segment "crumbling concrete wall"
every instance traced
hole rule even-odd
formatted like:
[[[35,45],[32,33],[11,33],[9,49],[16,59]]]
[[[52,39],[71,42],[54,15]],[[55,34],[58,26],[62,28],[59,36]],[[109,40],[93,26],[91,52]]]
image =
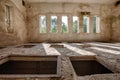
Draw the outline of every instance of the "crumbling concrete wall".
[[[26,18],[26,14],[25,10],[26,11],[24,6],[22,4],[22,0],[0,0],[0,38],[1,36],[0,41],[0,46],[12,45],[22,43],[26,40],[26,31],[27,33],[26,28],[25,20]],[[6,27],[5,22],[5,8],[6,4],[8,6],[10,6],[10,26],[8,27]]]
[[[115,41],[120,41],[120,5],[116,6],[113,6],[112,8],[111,21],[112,19],[111,23],[112,21],[112,40]]]
[[[110,5],[98,4],[87,4],[71,3],[31,3],[27,8],[28,24],[27,28],[28,32],[28,41],[33,42],[64,42],[64,41],[71,42],[89,41],[106,41],[110,40],[110,32],[111,28],[108,26],[106,17],[109,15],[110,15],[111,11]],[[39,15],[46,15],[47,19],[48,18],[52,15],[57,15],[58,17],[62,15],[66,15],[69,16],[69,33],[65,33],[65,34],[60,32],[56,33],[51,33],[50,31],[46,34],[40,34],[39,29]],[[90,12],[90,33],[83,33],[83,25],[81,25],[79,26],[80,30],[80,33],[72,33],[71,28],[72,30],[72,24],[71,20],[72,16],[76,15],[80,17],[80,12]],[[101,20],[100,24],[101,28],[101,29],[100,33],[94,33],[93,30],[93,16],[95,16],[95,15],[99,16]],[[59,19],[58,23],[59,29],[61,28],[60,19]],[[50,29],[50,20],[49,22],[48,20],[47,25],[48,23],[47,28]],[[80,22],[82,22],[81,19]]]
[[[120,25],[119,13],[120,15],[119,9],[120,7],[112,7],[111,9],[111,5],[101,4],[90,4],[72,3],[31,3],[25,8],[22,4],[22,0],[0,0],[0,36],[2,37],[0,40],[0,45],[10,45],[19,43],[27,41],[26,40],[27,37],[28,39],[28,41],[31,42],[73,42],[92,41],[108,41],[112,40],[116,41],[120,41],[119,30],[120,30],[119,23]],[[51,15],[55,15],[58,16],[59,20],[58,21],[59,26],[58,24],[59,29],[61,29],[61,21],[60,17],[63,15],[65,15],[69,17],[69,33],[65,33],[65,34],[60,32],[56,33],[51,33],[50,30],[50,21],[51,20],[47,21],[47,27],[49,32],[45,34],[40,34],[39,29],[39,15],[46,15],[47,18],[50,18]],[[79,25],[80,32],[78,33],[73,33],[72,30],[72,16],[76,16],[81,17],[80,13],[82,12],[90,12],[90,16],[89,14],[90,20],[90,33],[84,33],[83,31],[83,27],[82,23],[83,21],[84,20],[80,19],[80,27]],[[10,5],[11,7],[11,26],[6,32],[5,21],[5,5]],[[100,29],[101,29],[100,33],[94,33],[93,30],[93,17],[96,15],[100,17]],[[27,11],[27,21],[26,18],[26,9]],[[111,21],[114,22],[111,25]],[[26,22],[27,24],[27,30],[26,27]],[[112,14],[110,13],[114,13],[114,15]],[[114,20],[115,17],[115,22]],[[28,35],[27,33],[28,30]],[[113,18],[113,21],[112,20]]]

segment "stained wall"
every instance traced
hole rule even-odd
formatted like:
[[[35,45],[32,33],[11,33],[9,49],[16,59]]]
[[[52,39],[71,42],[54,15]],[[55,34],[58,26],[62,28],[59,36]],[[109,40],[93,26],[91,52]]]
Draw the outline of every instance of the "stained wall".
[[[119,42],[120,40],[120,5],[116,6],[113,6],[112,9],[111,18],[110,16],[111,20],[110,20],[112,23],[111,27],[113,28],[111,28],[112,30],[111,29],[112,35],[112,40],[115,41]]]
[[[0,0],[0,46],[13,45],[22,43],[26,41],[26,32],[27,34],[26,26],[26,22],[25,24],[26,20],[26,10],[24,6],[22,4],[22,0]],[[5,21],[5,15],[6,17],[5,13],[6,11],[5,7],[6,5],[10,7],[10,25],[11,26],[7,27]]]
[[[111,37],[110,33],[111,29],[108,22],[107,23],[108,18],[106,17],[111,14],[111,10],[110,6],[112,5],[98,4],[90,4],[72,3],[30,3],[28,7],[27,8],[27,23],[28,37],[28,41],[33,42],[74,42],[91,41],[109,41]],[[83,30],[83,19],[81,14],[80,13],[83,12],[90,12],[90,16],[89,14],[90,20],[90,33],[84,33]],[[42,35],[39,31],[39,15],[45,15],[47,18],[47,33],[43,34]],[[51,29],[50,25],[51,27],[50,17],[51,15],[55,15],[58,16],[58,33],[51,33],[50,29]],[[61,16],[64,15],[65,15],[69,17],[68,19],[69,23],[68,24],[69,32],[67,33],[63,33],[59,30],[61,30]],[[75,15],[79,17],[80,17],[80,22],[79,31],[81,32],[77,33],[73,33],[72,30],[72,16],[74,16]],[[100,18],[100,33],[94,33],[93,30],[93,23],[94,25],[93,18],[95,16],[99,16]]]

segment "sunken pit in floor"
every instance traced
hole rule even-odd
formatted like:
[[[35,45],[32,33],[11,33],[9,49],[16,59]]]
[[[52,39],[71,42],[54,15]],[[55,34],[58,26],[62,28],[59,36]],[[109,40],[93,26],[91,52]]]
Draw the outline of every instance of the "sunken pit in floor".
[[[31,48],[37,45],[21,45],[16,47],[17,48]]]
[[[21,76],[25,75],[29,75],[27,76],[32,75],[34,77],[36,75],[38,75],[40,77],[55,77],[59,76],[60,69],[59,65],[61,64],[59,64],[60,60],[58,56],[23,56],[13,55],[15,56],[10,56],[7,58],[5,59],[7,60],[3,59],[7,62],[0,62],[1,63],[3,64],[0,64],[0,75],[4,75],[6,78],[6,74],[9,78],[10,75],[15,75],[13,76],[18,75],[23,75]],[[6,59],[10,58],[9,59],[9,60]],[[2,59],[1,61],[3,61]]]
[[[81,57],[70,57],[70,61],[75,72],[78,76],[92,75],[95,74],[102,74],[113,73],[113,72],[104,66],[95,59],[91,58],[92,59],[87,59],[86,57],[85,60],[83,56],[83,58]]]

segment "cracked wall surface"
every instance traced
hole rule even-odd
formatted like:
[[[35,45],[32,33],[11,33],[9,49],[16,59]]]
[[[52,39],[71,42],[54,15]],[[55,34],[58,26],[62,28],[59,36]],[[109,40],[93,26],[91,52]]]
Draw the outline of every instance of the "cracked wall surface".
[[[101,4],[85,3],[87,4],[79,3],[27,3],[24,7],[22,4],[22,0],[8,0],[10,1],[5,0],[1,0],[0,3],[0,12],[1,10],[0,17],[0,34],[2,38],[0,40],[1,44],[0,45],[10,45],[17,44],[25,42],[75,42],[94,41],[120,41],[119,30],[120,30],[119,26],[120,20],[119,21],[120,14],[119,10],[120,6],[115,7],[113,4]],[[90,33],[84,33],[83,30],[83,19],[81,14],[80,13],[83,12],[90,12],[90,16],[89,14],[90,20]],[[45,15],[47,18],[47,29],[48,29],[46,34],[40,34],[39,29],[39,15]],[[7,5],[11,6],[11,26],[9,27],[7,32],[6,33],[5,18],[5,5]],[[60,32],[61,28],[61,16],[64,15],[68,16],[68,21],[69,21],[68,25],[69,32],[64,34]],[[58,25],[57,25],[59,33],[51,33],[50,31],[51,27],[50,16],[53,16],[51,15],[56,15],[58,18]],[[79,33],[73,33],[72,30],[72,16],[78,16],[79,18]],[[94,22],[93,21],[93,17],[96,16],[96,15],[100,17],[100,33],[94,33],[93,30],[93,26]]]
[[[116,41],[120,41],[120,34],[119,36],[120,32],[120,12],[119,8],[120,10],[120,5],[119,5],[115,7],[113,7],[112,14],[110,14],[114,17],[112,18],[113,20],[112,24],[113,22],[112,27],[112,32],[111,30],[112,34],[112,40]]]
[[[12,45],[19,44],[25,42],[26,38],[26,31],[27,33],[26,26],[26,22],[25,24],[26,20],[26,16],[25,7],[23,7],[22,2],[22,0],[1,0],[0,3],[0,38],[1,36],[0,40],[0,44],[1,46]],[[8,27],[6,27],[5,20],[5,7],[6,5],[10,7],[10,26]]]
[[[111,14],[111,10],[110,5],[98,4],[87,4],[63,3],[32,3],[28,6],[27,10],[28,22],[27,30],[28,28],[28,40],[31,42],[45,42],[43,41],[50,42],[60,42],[65,41],[72,42],[89,41],[109,41],[110,37],[110,29],[111,29],[106,22],[107,21],[106,17]],[[80,15],[80,12],[90,12],[90,16],[89,14],[90,20],[90,33],[84,33],[83,30],[83,18],[80,19],[80,25],[79,27],[80,33],[73,33],[72,30],[72,24],[71,19],[72,21],[72,16],[77,15],[75,16],[82,17],[82,15]],[[69,17],[68,21],[69,21],[68,25],[69,29],[69,32],[65,34],[61,33],[62,32],[55,33],[51,33],[50,31],[50,27],[51,23],[50,20],[49,20],[51,15],[55,15],[58,16],[59,20],[58,18],[58,27],[60,32],[61,27],[61,16],[63,15],[67,15]],[[39,15],[46,15],[46,16],[48,19],[47,23],[48,33],[46,34],[40,34],[39,29]],[[100,17],[100,27],[101,31],[98,34],[93,32],[93,17],[96,16],[96,15]]]

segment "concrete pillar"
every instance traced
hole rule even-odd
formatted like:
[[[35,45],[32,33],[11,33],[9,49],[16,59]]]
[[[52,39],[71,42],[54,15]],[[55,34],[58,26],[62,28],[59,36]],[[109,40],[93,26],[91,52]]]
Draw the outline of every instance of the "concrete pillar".
[[[46,18],[46,25],[47,33],[51,33],[51,19],[50,15],[47,15]]]
[[[73,33],[73,20],[72,15],[68,15],[68,33]]]
[[[83,22],[83,15],[80,14],[79,17],[79,33],[84,33],[84,29]]]
[[[90,28],[90,33],[95,33],[93,32],[94,28],[94,16],[92,15],[88,16],[90,17],[90,26],[89,30]]]
[[[62,28],[61,25],[62,24],[61,15],[57,15],[58,19],[57,17],[57,25],[58,33],[61,33]]]

